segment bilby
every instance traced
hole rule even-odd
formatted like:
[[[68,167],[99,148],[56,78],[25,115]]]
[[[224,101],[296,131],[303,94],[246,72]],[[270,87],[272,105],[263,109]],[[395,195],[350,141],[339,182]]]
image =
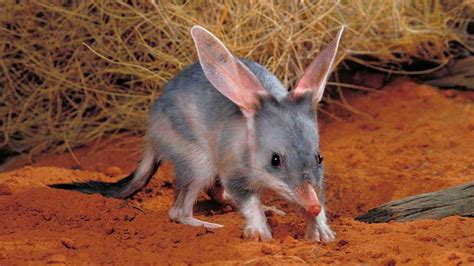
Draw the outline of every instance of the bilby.
[[[295,89],[289,92],[275,76],[258,63],[245,59],[241,59],[231,54],[219,39],[202,27],[193,25],[191,32],[200,62],[189,66],[168,83],[151,109],[144,153],[136,170],[127,177],[115,183],[92,181],[84,183],[55,184],[50,187],[79,191],[85,193],[99,193],[107,197],[128,198],[145,186],[163,160],[173,161],[175,168],[175,202],[169,213],[170,220],[189,225],[215,228],[223,226],[193,218],[193,208],[200,192],[214,187],[217,182],[221,183],[220,196],[224,199],[232,202],[239,208],[245,219],[244,236],[264,240],[272,239],[260,198],[261,189],[270,189],[296,206],[306,219],[306,239],[320,241],[332,241],[336,236],[328,225],[323,200],[323,169],[316,113],[334,62],[343,31],[341,27],[336,37],[307,68]]]

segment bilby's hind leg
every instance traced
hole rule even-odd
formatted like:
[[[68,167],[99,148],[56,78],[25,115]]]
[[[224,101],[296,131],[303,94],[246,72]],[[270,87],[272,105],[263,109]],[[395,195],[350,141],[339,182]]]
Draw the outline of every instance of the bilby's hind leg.
[[[206,167],[202,165],[199,167],[192,167],[192,162],[179,162],[176,166],[176,181],[175,192],[176,196],[174,204],[169,213],[170,219],[176,222],[193,226],[203,226],[209,228],[216,228],[223,227],[223,225],[202,221],[193,217],[193,207],[198,198],[199,192],[206,188],[213,180],[214,176],[210,167]]]
[[[225,205],[232,204],[230,205],[235,205],[231,197],[225,190],[219,178],[217,178],[215,183],[208,188],[207,193],[214,201],[216,201],[221,204]],[[275,213],[276,214],[281,216],[285,216],[286,214],[287,213],[282,210],[281,210],[274,206],[267,205],[261,204],[262,208],[264,212],[270,211]]]

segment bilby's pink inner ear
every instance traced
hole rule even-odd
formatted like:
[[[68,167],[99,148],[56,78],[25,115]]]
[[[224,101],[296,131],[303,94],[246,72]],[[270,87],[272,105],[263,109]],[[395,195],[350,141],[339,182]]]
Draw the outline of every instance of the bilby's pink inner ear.
[[[193,26],[191,32],[197,51],[200,63],[205,75],[214,87],[229,99],[239,106],[245,115],[253,115],[260,104],[260,97],[267,94],[266,91],[253,73],[239,60],[230,53],[220,40],[207,30],[199,26]]]
[[[323,94],[329,74],[330,74],[335,60],[337,52],[344,28],[345,27],[341,27],[336,37],[317,57],[309,66],[305,71],[296,88],[292,91],[292,96],[296,97],[310,91],[313,91],[313,103],[316,104],[322,99]]]

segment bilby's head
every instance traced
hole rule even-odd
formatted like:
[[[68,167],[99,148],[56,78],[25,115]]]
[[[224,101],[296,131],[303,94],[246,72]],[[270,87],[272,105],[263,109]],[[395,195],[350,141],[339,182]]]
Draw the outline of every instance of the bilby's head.
[[[323,168],[322,163],[323,159],[320,149],[316,113],[318,104],[322,97],[328,77],[331,71],[342,34],[342,27],[336,37],[318,56],[305,71],[296,88],[283,97],[277,99],[268,93],[257,78],[239,59],[232,55],[222,43],[212,34],[200,26],[194,26],[191,31],[198,53],[200,63],[207,78],[215,88],[239,107],[246,119],[247,123],[250,164],[260,184],[271,189],[290,201],[297,204],[306,210],[308,214],[315,216],[319,214],[321,207],[320,198],[322,190]]]

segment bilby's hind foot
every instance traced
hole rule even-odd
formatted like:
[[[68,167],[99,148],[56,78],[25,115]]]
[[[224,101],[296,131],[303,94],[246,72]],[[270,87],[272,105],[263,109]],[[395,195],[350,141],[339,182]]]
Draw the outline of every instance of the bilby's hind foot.
[[[175,162],[176,175],[175,184],[175,202],[169,212],[169,218],[173,221],[180,223],[198,227],[201,226],[208,228],[221,228],[223,225],[202,221],[193,217],[193,207],[197,200],[199,193],[213,181],[213,166],[199,161],[195,161],[191,160],[182,160]],[[205,162],[211,161],[203,154],[200,154],[199,158]]]
[[[170,209],[169,213],[169,217],[172,221],[183,224],[199,227],[199,226],[203,226],[207,228],[220,228],[224,226],[222,225],[203,221],[193,217],[192,213],[192,209],[188,208],[192,207],[192,205],[188,205],[188,206],[189,207],[184,209],[180,208],[181,207],[174,206]]]
[[[243,234],[244,238],[249,239],[260,241],[267,241],[272,240],[272,235],[270,230],[266,223],[262,223],[264,224],[247,226],[245,229]]]

